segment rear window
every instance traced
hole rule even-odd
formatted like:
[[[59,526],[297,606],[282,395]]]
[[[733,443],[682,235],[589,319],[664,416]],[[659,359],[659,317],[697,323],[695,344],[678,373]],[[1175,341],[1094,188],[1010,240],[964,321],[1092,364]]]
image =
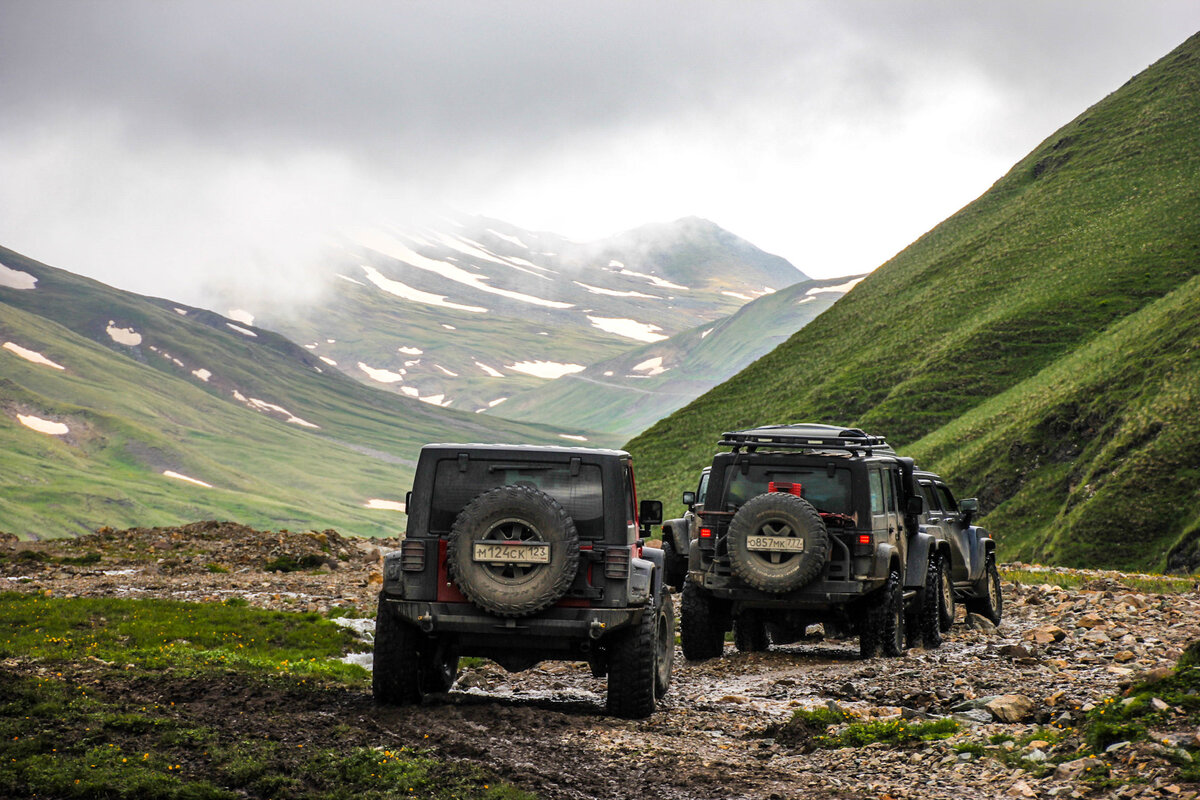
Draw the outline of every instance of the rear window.
[[[529,485],[556,499],[573,519],[581,538],[596,539],[603,537],[603,492],[600,466],[593,464],[578,464],[574,470],[570,464],[557,463],[464,461],[460,463],[457,459],[442,459],[437,462],[430,512],[430,532],[440,534],[449,532],[456,517],[469,502],[485,491],[507,485]]]
[[[726,493],[726,505],[732,510],[754,497],[767,492],[770,482],[794,484],[801,484],[801,496],[812,504],[818,511],[851,515],[855,513],[852,503],[851,482],[851,473],[849,469],[837,468],[831,472],[825,468],[751,466],[748,473],[743,474],[738,466],[731,468],[732,473]]]

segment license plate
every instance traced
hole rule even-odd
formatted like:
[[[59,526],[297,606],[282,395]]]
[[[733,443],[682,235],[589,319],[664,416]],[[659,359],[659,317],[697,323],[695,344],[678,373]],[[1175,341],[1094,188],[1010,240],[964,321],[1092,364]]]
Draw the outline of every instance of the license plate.
[[[747,549],[758,551],[783,552],[795,553],[804,551],[804,539],[797,537],[763,536],[751,536],[747,538]]]
[[[550,544],[537,544],[511,543],[486,543],[476,542],[473,546],[473,560],[477,562],[504,563],[525,563],[544,564],[550,562]]]

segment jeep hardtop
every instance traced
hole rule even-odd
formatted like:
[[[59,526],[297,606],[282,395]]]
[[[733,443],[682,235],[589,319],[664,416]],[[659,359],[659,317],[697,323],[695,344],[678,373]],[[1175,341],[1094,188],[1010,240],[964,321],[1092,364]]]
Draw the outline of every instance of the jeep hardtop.
[[[861,656],[900,655],[908,642],[935,648],[941,641],[939,564],[949,545],[919,528],[924,507],[913,488],[914,461],[898,456],[884,438],[856,429],[817,424],[771,425],[724,433],[712,462],[702,502],[690,491],[683,496],[694,516],[682,599],[681,638],[684,656],[695,661],[721,654],[725,632],[733,628],[738,649],[752,651],[798,640],[812,623],[823,623],[827,630],[859,634]]]
[[[412,490],[407,497],[408,526],[399,550],[386,555],[377,615],[373,688],[374,699],[385,704],[415,704],[426,694],[449,691],[455,679],[460,656],[487,657],[510,671],[520,671],[550,659],[587,661],[596,677],[608,676],[607,709],[614,715],[633,718],[648,716],[669,686],[674,642],[674,618],[671,599],[662,584],[663,551],[643,545],[650,526],[661,523],[661,502],[637,501],[632,459],[627,452],[573,447],[465,444],[429,444],[421,449]]]

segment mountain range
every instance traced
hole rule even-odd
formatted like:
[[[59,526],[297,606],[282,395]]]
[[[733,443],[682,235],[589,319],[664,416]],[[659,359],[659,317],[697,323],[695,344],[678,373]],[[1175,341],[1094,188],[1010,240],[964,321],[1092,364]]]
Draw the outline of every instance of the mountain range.
[[[6,454],[0,480],[0,529],[38,537],[84,532],[101,526],[148,525],[221,517],[263,527],[335,528],[363,535],[396,534],[418,448],[429,440],[614,445],[759,356],[845,292],[844,281],[808,281],[796,268],[708,222],[692,218],[636,230],[589,246],[482,218],[462,217],[416,231],[370,229],[346,240],[326,264],[330,292],[303,314],[268,307],[230,308],[227,314],[116,289],[0,247],[0,442]],[[636,361],[607,387],[608,416],[555,390],[565,365],[584,373],[598,361],[611,366],[632,354]],[[661,345],[660,365],[636,414],[620,408],[621,382],[640,375],[641,349]],[[524,421],[503,418],[499,398],[518,396]],[[667,386],[658,377],[674,367],[689,380]]]
[[[767,423],[815,421],[852,424],[883,435],[921,464],[942,472],[959,494],[979,496],[983,523],[997,536],[1002,560],[1030,560],[1079,566],[1185,570],[1200,569],[1200,215],[1200,47],[1198,34],[1050,136],[980,197],[877,269],[826,312],[766,356],[630,441],[650,493],[671,497],[692,486],[723,431]]]

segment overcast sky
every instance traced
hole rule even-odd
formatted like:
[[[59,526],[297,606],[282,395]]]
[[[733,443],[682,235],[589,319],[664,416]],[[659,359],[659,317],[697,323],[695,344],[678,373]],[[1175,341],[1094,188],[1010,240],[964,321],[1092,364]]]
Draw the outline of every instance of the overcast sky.
[[[299,283],[329,232],[374,221],[402,222],[417,211],[449,207],[586,240],[689,215],[705,217],[820,278],[869,271],[981,193],[1041,140],[1200,29],[1200,3],[1190,0],[985,2],[700,2],[462,2],[285,2],[0,0],[0,243],[41,261],[127,288],[197,303],[206,280]]]

